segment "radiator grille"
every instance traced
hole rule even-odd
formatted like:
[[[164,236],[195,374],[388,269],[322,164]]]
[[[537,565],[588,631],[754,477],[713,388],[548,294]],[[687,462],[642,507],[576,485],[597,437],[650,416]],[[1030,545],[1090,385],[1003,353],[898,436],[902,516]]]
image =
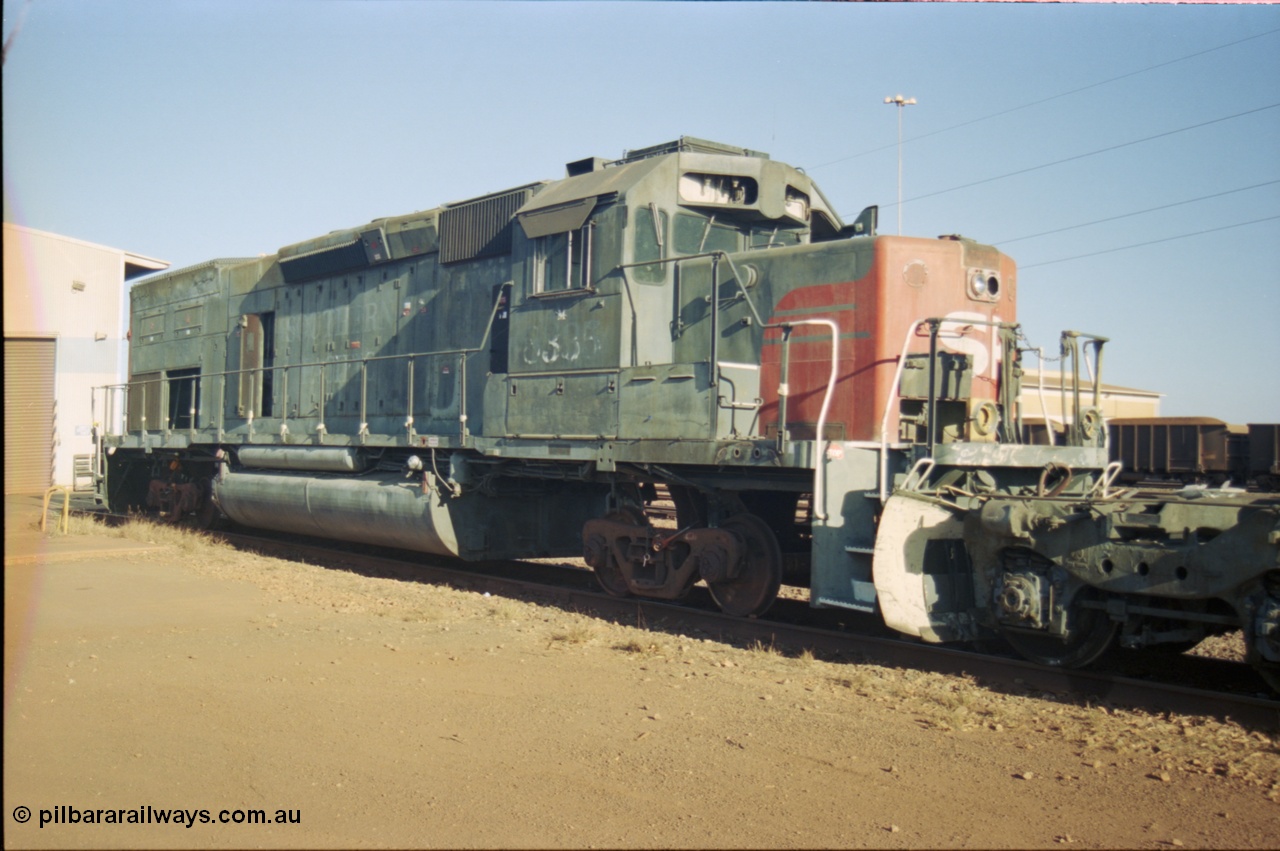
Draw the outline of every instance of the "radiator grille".
[[[454,206],[443,210],[440,216],[440,263],[450,263],[510,253],[512,237],[512,223],[515,213],[533,194],[531,188],[516,191]]]

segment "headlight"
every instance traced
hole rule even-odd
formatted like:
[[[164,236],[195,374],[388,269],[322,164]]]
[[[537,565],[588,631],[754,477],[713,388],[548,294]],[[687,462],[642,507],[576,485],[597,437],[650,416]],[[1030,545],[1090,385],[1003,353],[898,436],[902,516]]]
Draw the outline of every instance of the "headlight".
[[[994,300],[999,297],[1000,283],[996,273],[985,270],[973,270],[970,275],[969,282],[969,295],[975,299]]]

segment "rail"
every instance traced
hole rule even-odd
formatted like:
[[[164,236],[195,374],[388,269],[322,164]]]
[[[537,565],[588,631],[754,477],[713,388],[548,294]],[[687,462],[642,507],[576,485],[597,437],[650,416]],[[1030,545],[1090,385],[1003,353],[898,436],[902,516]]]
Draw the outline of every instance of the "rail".
[[[753,642],[798,648],[840,659],[978,678],[988,688],[1041,695],[1041,699],[1056,701],[1104,700],[1113,705],[1215,717],[1265,731],[1273,730],[1280,721],[1280,700],[1255,696],[1256,689],[1245,693],[1186,687],[1185,682],[1215,681],[1219,675],[1251,685],[1256,678],[1245,666],[1213,659],[1186,659],[1195,674],[1178,676],[1137,678],[1103,670],[1048,668],[1020,659],[982,654],[971,650],[869,634],[860,625],[845,623],[846,612],[837,619],[825,620],[822,609],[811,609],[802,601],[780,600],[771,611],[758,618],[736,618],[711,609],[702,589],[697,587],[683,605],[639,597],[617,598],[597,590],[585,571],[577,568],[520,562],[470,563],[464,567],[433,563],[418,556],[382,550],[371,552],[366,548],[341,553],[341,570],[418,583],[447,583],[473,591],[528,598],[530,594],[581,613],[654,625],[661,629],[716,636],[722,641],[735,640],[746,646]],[[294,535],[281,540],[262,534],[242,535],[223,533],[218,536],[232,544],[324,565],[335,555],[332,542],[300,542]]]

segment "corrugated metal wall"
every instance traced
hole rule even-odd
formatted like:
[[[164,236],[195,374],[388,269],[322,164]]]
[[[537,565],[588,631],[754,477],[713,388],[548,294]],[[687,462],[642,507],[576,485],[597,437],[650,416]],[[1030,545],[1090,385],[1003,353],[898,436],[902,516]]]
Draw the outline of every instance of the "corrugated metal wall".
[[[4,489],[5,493],[41,493],[52,484],[55,434],[55,384],[56,340],[50,339],[6,338],[4,342]]]

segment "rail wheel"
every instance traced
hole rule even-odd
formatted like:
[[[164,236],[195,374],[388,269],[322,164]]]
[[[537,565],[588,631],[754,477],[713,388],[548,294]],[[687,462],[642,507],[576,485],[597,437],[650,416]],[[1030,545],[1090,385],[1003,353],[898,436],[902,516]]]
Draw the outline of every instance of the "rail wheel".
[[[1280,662],[1276,661],[1280,656],[1280,593],[1280,574],[1274,573],[1268,581],[1269,596],[1255,616],[1255,622],[1252,629],[1245,628],[1246,652],[1246,661],[1253,667],[1272,690],[1280,694]]]
[[[625,576],[612,553],[605,553],[594,571],[597,580],[604,591],[612,597],[625,598],[631,595]],[[605,519],[613,522],[639,526],[645,525],[645,519],[642,513],[636,509],[624,508],[607,514]]]
[[[721,528],[734,534],[743,540],[746,553],[739,576],[734,579],[708,583],[711,596],[722,611],[733,616],[743,617],[762,614],[771,606],[778,594],[782,577],[782,555],[777,539],[763,521],[751,514],[738,514],[721,523]]]
[[[1066,636],[1037,635],[1010,630],[1003,630],[1004,639],[1021,655],[1031,661],[1048,667],[1071,668],[1084,667],[1099,658],[1113,645],[1120,625],[1111,619],[1105,611],[1081,606],[1081,596],[1077,597],[1068,610]]]

